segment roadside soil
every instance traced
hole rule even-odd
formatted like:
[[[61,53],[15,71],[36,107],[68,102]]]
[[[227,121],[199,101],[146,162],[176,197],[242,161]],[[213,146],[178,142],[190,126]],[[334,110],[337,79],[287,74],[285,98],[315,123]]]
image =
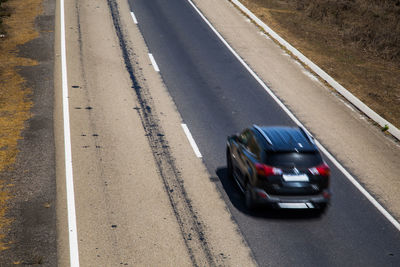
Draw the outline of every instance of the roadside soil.
[[[1,0],[0,13],[0,165],[0,266],[43,264],[47,266],[52,266],[56,257],[55,242],[55,210],[53,204],[55,197],[53,125],[52,121],[53,79],[52,75],[53,61],[53,31],[54,5],[51,1],[35,0]]]
[[[400,127],[400,46],[400,29],[398,21],[400,14],[400,1],[375,1],[343,0],[339,1],[319,0],[315,1],[261,0],[241,0],[252,12],[292,45],[320,67],[368,106],[397,127]]]
[[[21,132],[25,127],[25,123],[31,116],[30,110],[32,103],[30,99],[31,89],[26,87],[25,80],[17,71],[17,67],[22,66],[32,66],[38,63],[34,61],[17,55],[17,47],[37,37],[38,33],[33,30],[33,21],[36,15],[33,11],[40,7],[40,1],[34,0],[27,3],[30,8],[24,8],[18,6],[18,1],[10,1],[6,6],[2,2],[2,9],[8,11],[11,16],[3,17],[2,29],[8,28],[9,35],[0,39],[0,109],[0,173],[12,169],[18,153],[18,140],[22,139]],[[1,196],[1,207],[0,218],[1,238],[3,238],[7,232],[7,228],[13,220],[5,217],[7,209],[7,203],[12,200],[10,190],[11,184],[2,179],[0,184]],[[2,241],[1,246],[2,250],[7,249],[9,246]],[[22,13],[22,9],[27,11]]]
[[[6,28],[3,22],[3,19],[11,15],[9,8],[4,4],[7,0],[0,0],[0,38],[4,38],[6,33]]]

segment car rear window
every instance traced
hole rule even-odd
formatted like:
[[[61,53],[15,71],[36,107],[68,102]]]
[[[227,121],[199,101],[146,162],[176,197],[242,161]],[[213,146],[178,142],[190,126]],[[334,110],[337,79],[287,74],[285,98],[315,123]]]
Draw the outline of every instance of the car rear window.
[[[268,153],[266,159],[266,164],[271,166],[280,167],[285,167],[294,168],[292,167],[301,168],[307,168],[319,165],[323,162],[322,158],[318,152],[311,152],[303,153],[305,152],[300,153],[296,152],[276,152],[272,153]]]

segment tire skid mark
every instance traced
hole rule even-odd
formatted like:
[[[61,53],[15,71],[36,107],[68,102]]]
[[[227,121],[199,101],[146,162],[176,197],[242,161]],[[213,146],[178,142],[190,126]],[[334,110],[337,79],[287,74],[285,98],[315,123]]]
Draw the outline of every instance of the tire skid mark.
[[[79,0],[75,0],[76,22],[77,28],[79,56],[79,62],[80,80],[82,84],[70,86],[75,89],[79,89],[84,98],[83,98],[87,103],[87,105],[80,109],[86,111],[89,119],[89,123],[87,126],[90,132],[98,132],[93,115],[92,110],[93,110],[91,98],[88,88],[88,84],[87,75],[85,70],[84,51],[84,42],[82,29],[81,24],[81,14],[83,11],[81,7]],[[96,164],[96,168],[100,174],[96,177],[107,185],[107,179],[105,174],[104,165],[102,164],[103,158],[102,152],[98,149],[102,147],[100,141],[96,138],[93,140],[88,140],[89,144],[93,144],[96,149],[91,151],[96,154],[97,163]],[[111,203],[111,199],[109,191],[105,188],[103,189],[104,203],[108,212],[107,221],[107,225],[112,225],[113,222],[111,213],[112,215]],[[113,244],[117,244],[118,240],[117,236],[115,232],[111,232],[111,239]],[[123,257],[118,249],[113,249],[113,254],[122,261]],[[85,149],[89,149],[92,147],[89,145],[85,145],[81,147]],[[93,137],[98,137],[100,134],[92,134]],[[81,137],[86,137],[86,134],[81,134]]]
[[[175,216],[177,220],[182,235],[191,260],[194,266],[216,266],[215,261],[210,249],[204,233],[204,227],[193,208],[190,200],[184,187],[184,182],[176,166],[174,159],[164,136],[164,132],[159,124],[159,120],[156,114],[152,113],[153,102],[150,94],[148,90],[140,85],[135,76],[128,49],[124,34],[121,28],[121,23],[119,17],[118,5],[115,0],[107,0],[116,32],[119,42],[126,68],[132,82],[132,87],[136,94],[140,108],[135,108],[139,115],[154,157],[158,170],[166,191]]]

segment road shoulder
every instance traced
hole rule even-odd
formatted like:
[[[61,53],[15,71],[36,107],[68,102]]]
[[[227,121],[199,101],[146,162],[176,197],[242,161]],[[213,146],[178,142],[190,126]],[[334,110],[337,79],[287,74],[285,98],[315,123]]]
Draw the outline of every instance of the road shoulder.
[[[180,126],[181,119],[158,74],[150,63],[146,45],[138,29],[133,23],[127,2],[111,0],[107,2],[74,1],[66,3],[67,37],[72,149],[80,261],[82,266],[115,266],[119,264],[154,266],[228,265],[245,266],[255,265],[250,252],[237,229],[215,187],[210,180],[201,161],[196,158]],[[59,266],[68,264],[68,241],[63,151],[60,84],[57,82],[56,101],[57,190],[58,200]],[[215,208],[210,211],[210,200]],[[184,156],[185,166],[180,165]],[[58,80],[61,72],[57,69]]]
[[[400,197],[397,193],[400,189],[400,183],[397,170],[400,165],[400,148],[396,141],[389,138],[373,125],[361,114],[334,92],[323,84],[265,35],[230,3],[226,1],[216,1],[209,0],[201,1],[195,0],[194,2],[228,42],[283,102],[330,152],[380,201],[395,217],[400,218]]]

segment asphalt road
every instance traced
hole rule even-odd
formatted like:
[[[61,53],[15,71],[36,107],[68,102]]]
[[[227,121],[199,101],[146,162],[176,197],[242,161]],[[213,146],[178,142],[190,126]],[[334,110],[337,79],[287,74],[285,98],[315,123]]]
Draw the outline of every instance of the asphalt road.
[[[332,186],[333,196],[332,205],[326,214],[320,218],[307,214],[280,212],[264,212],[250,213],[244,208],[242,196],[231,182],[226,179],[225,148],[226,136],[237,132],[250,124],[271,125],[295,125],[290,119],[267,94],[264,90],[228,50],[189,4],[186,0],[134,0],[129,3],[139,22],[139,27],[151,52],[155,57],[166,85],[182,117],[187,124],[203,156],[203,160],[211,174],[218,178],[217,185],[234,218],[251,249],[259,265],[286,266],[398,266],[400,262],[400,234],[377,210],[347,179],[332,163],[327,160],[332,169]]]

